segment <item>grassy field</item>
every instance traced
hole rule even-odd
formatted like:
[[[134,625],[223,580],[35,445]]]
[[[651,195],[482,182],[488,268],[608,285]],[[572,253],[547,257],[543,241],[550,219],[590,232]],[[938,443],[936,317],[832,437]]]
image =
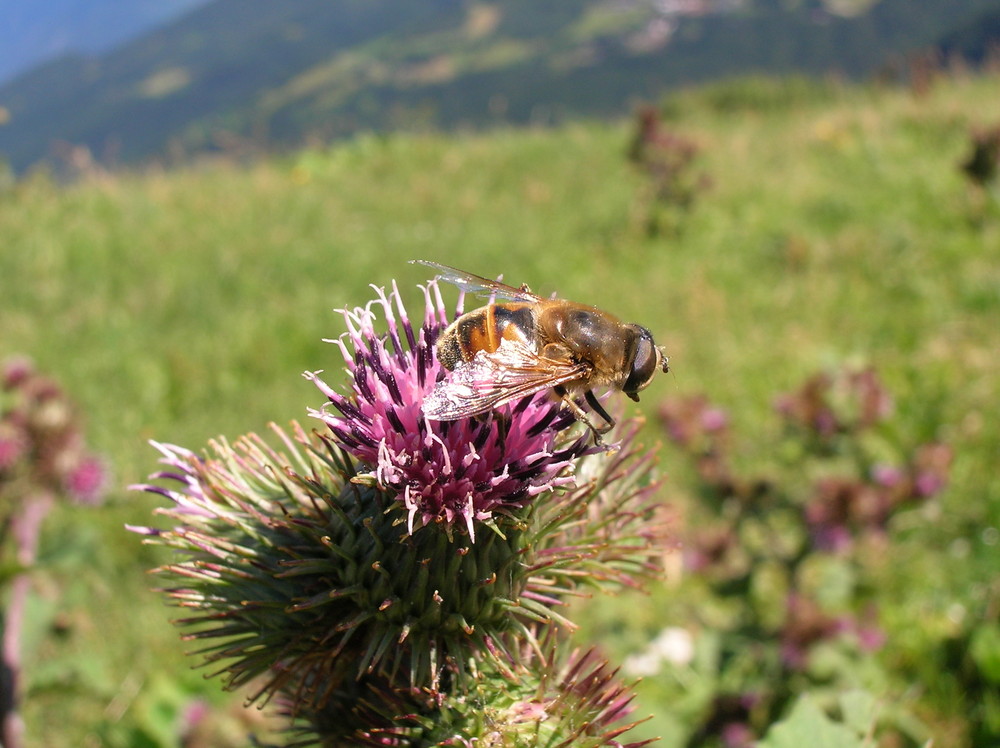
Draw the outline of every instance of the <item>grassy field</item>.
[[[211,436],[262,430],[268,422],[302,418],[320,399],[301,371],[338,368],[337,350],[321,341],[343,332],[334,308],[362,304],[372,296],[368,284],[398,283],[415,306],[426,270],[405,263],[413,257],[436,260],[600,306],[649,327],[668,350],[674,374],[658,379],[642,398],[647,413],[665,396],[702,391],[732,411],[745,461],[763,463],[773,397],[824,366],[861,360],[874,364],[897,401],[893,427],[915,439],[943,438],[957,450],[952,479],[940,513],[903,528],[889,558],[886,621],[891,633],[886,658],[905,658],[930,636],[983,609],[997,575],[1000,480],[996,467],[1000,437],[1000,208],[995,197],[974,194],[956,167],[968,150],[969,126],[1000,122],[1000,77],[942,79],[923,97],[905,90],[751,82],[677,94],[667,103],[672,125],[702,145],[699,167],[712,181],[676,232],[647,237],[636,198],[642,183],[624,157],[629,128],[624,124],[580,124],[553,131],[509,131],[458,137],[357,138],[354,142],[247,165],[209,163],[175,172],[96,176],[64,188],[35,176],[0,195],[0,358],[22,352],[64,383],[85,412],[91,442],[114,466],[114,495],[102,510],[66,509],[48,525],[28,662],[33,698],[24,710],[32,745],[138,745],[170,724],[176,706],[197,693],[218,702],[216,685],[193,672],[146,570],[160,561],[121,525],[150,522],[153,499],[125,490],[157,467],[148,438],[199,448]],[[928,674],[909,694],[928,700],[925,715],[944,730],[962,719],[960,697]],[[685,470],[679,458],[663,447],[667,501],[684,502]],[[634,604],[653,621],[664,594]],[[638,710],[660,715],[669,709],[649,694]],[[669,730],[658,718],[648,732]]]

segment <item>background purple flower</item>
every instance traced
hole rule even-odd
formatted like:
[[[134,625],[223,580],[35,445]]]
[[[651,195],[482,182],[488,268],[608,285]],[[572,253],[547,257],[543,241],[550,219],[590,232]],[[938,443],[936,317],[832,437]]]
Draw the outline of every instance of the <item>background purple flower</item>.
[[[86,455],[68,473],[65,480],[66,490],[78,503],[89,505],[97,505],[102,501],[108,481],[108,472],[104,462],[95,456]]]

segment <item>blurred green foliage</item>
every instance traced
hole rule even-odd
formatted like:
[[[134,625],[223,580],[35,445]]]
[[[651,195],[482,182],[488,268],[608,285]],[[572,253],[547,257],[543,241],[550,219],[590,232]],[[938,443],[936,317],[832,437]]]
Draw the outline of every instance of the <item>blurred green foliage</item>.
[[[709,92],[685,91],[667,101],[670,126],[699,143],[701,167],[713,182],[671,236],[648,237],[634,206],[641,181],[625,160],[628,124],[572,124],[555,130],[499,131],[487,136],[360,136],[347,143],[242,165],[210,160],[178,172],[94,173],[67,187],[38,172],[0,193],[0,357],[23,352],[60,379],[86,414],[90,444],[110,459],[120,489],[99,513],[71,509],[50,518],[42,555],[70,546],[80,550],[77,561],[54,567],[36,598],[50,608],[26,664],[30,679],[25,715],[33,742],[44,745],[167,745],[189,701],[204,699],[224,709],[217,685],[191,671],[163,606],[143,571],[166,559],[122,530],[123,523],[147,524],[154,500],[123,489],[156,468],[150,437],[195,448],[219,433],[232,436],[302,416],[318,395],[299,373],[327,367],[326,381],[337,382],[338,353],[320,340],[344,332],[331,308],[357,305],[372,297],[367,285],[398,282],[405,297],[416,300],[426,271],[405,261],[424,257],[593,304],[649,327],[670,353],[673,372],[643,392],[641,406],[651,413],[665,396],[704,392],[731,414],[736,468],[746,474],[764,471],[777,460],[768,434],[774,393],[792,390],[816,369],[859,359],[874,365],[897,403],[888,427],[913,443],[940,439],[956,452],[949,485],[935,517],[912,514],[894,524],[891,545],[873,580],[887,645],[877,654],[880,670],[907,674],[907,693],[898,693],[899,680],[865,685],[879,699],[907,705],[942,745],[987,745],[963,696],[964,678],[996,678],[996,565],[1000,511],[997,405],[1000,401],[1000,211],[995,194],[974,197],[958,167],[969,146],[969,128],[1000,121],[997,76],[942,78],[921,97],[894,88],[832,86],[813,101],[791,86],[796,105],[784,106],[772,90],[762,106],[759,81],[721,107]],[[615,660],[643,649],[681,603],[669,581],[648,597],[617,599],[588,614]],[[696,712],[704,683],[686,677],[684,696],[670,700],[651,682],[642,683],[638,714],[655,714],[643,729],[677,745],[679,721]],[[668,476],[664,497],[680,515],[692,500],[697,478],[680,453],[666,445],[661,459]]]
[[[844,694],[864,688],[890,699],[906,692],[907,674],[886,672],[874,654],[886,647],[887,635],[880,623],[884,557],[893,553],[893,527],[925,521],[941,509],[937,502],[947,484],[953,453],[948,445],[937,442],[915,444],[890,428],[895,401],[871,368],[851,368],[816,374],[793,392],[778,395],[775,402],[782,427],[766,435],[774,458],[751,474],[735,471],[733,445],[741,442],[728,428],[728,414],[701,395],[667,399],[658,416],[671,443],[687,455],[696,472],[696,500],[678,531],[682,545],[681,584],[673,590],[675,605],[660,624],[667,626],[645,651],[626,660],[626,667],[651,676],[649,682],[662,691],[666,703],[686,696],[696,708],[681,721],[687,747],[748,748],[805,693],[823,708],[834,709]],[[860,733],[894,745],[920,745],[928,735],[903,704],[888,703],[869,716]],[[980,707],[984,691],[965,681],[962,691],[969,713]]]

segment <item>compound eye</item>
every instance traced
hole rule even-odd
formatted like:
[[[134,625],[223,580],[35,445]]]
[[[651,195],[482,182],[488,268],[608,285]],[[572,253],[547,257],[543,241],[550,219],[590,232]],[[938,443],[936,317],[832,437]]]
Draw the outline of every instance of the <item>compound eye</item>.
[[[623,387],[623,391],[630,396],[647,386],[654,376],[660,364],[660,354],[653,341],[651,334],[645,328],[640,328],[640,334],[635,355],[632,361],[630,373]]]

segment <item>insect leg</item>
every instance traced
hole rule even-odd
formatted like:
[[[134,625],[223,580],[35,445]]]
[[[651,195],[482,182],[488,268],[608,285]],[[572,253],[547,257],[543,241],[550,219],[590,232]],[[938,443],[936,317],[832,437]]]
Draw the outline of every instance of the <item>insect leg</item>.
[[[595,412],[605,421],[606,425],[600,432],[605,433],[611,430],[614,426],[616,422],[606,411],[594,395],[592,390],[587,390],[585,396],[586,401]]]
[[[505,457],[506,451],[506,443],[509,430],[510,416],[495,409],[491,413],[497,426],[497,437],[501,458]]]
[[[607,425],[603,428],[599,428],[593,424],[586,411],[583,410],[561,385],[553,388],[553,392],[560,397],[570,410],[576,419],[586,425],[592,433],[594,437],[595,445],[602,445],[601,435],[610,430],[611,425]],[[604,419],[612,424],[614,423],[608,419]]]

